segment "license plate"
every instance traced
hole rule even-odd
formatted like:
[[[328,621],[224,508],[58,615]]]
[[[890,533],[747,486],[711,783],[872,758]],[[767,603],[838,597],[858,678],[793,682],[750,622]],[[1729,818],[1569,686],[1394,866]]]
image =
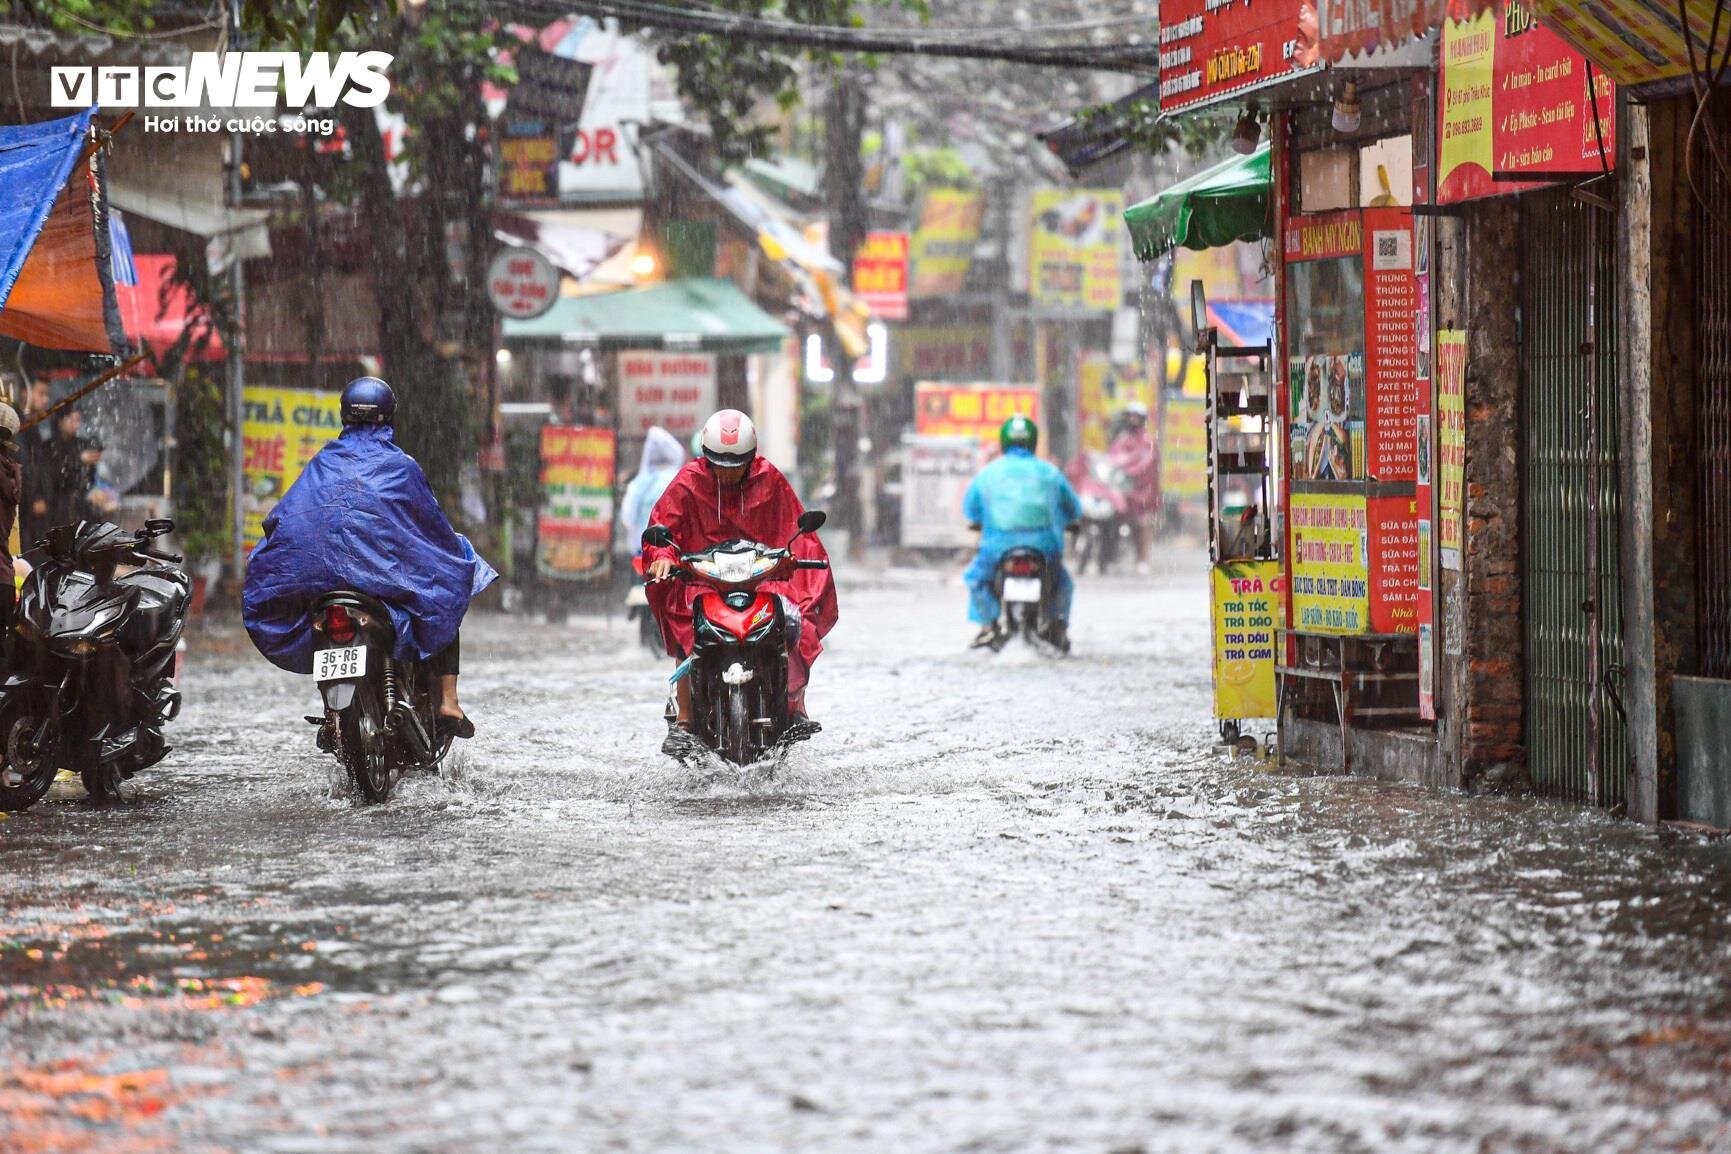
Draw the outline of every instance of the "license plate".
[[[363,645],[353,647],[324,649],[316,652],[314,676],[317,681],[343,680],[363,677],[366,672],[367,649]]]
[[[627,607],[648,606],[648,599],[646,589],[643,585],[634,585],[629,588],[626,601]]]
[[[1041,598],[1041,580],[1036,577],[1005,577],[1003,585],[1003,600],[1014,603],[1032,603],[1039,602]]]

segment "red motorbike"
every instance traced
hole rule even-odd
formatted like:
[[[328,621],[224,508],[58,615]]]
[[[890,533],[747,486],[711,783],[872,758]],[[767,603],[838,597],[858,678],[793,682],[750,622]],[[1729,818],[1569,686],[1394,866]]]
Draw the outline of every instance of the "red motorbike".
[[[737,767],[754,764],[786,744],[810,736],[814,730],[790,724],[787,697],[789,619],[781,597],[758,588],[768,582],[788,579],[796,569],[828,569],[828,561],[795,557],[791,548],[799,536],[815,532],[828,520],[825,512],[813,510],[800,515],[794,537],[781,549],[743,539],[728,540],[701,551],[681,554],[672,574],[701,585],[693,604],[693,650],[672,678],[691,677],[694,739]],[[644,543],[668,548],[674,543],[666,526],[650,525],[643,536]]]

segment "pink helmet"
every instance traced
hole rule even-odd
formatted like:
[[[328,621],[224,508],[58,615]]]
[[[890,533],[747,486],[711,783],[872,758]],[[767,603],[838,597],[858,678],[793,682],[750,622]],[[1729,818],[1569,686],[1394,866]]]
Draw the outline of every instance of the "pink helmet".
[[[745,413],[732,409],[723,409],[710,416],[702,431],[701,440],[702,455],[711,463],[723,467],[735,467],[749,464],[757,452],[757,432],[751,419]]]

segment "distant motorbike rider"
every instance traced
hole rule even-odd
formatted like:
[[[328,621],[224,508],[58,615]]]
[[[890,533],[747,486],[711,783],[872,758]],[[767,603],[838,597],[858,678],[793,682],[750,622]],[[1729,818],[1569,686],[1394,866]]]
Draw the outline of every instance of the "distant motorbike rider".
[[[620,521],[626,532],[628,545],[634,554],[641,549],[641,538],[650,521],[651,511],[686,461],[684,447],[668,430],[658,425],[650,428],[646,434],[639,469],[627,487],[621,501]]]
[[[963,575],[970,592],[969,618],[982,628],[972,644],[984,647],[998,641],[1002,608],[994,585],[1000,558],[1013,547],[1038,548],[1058,581],[1049,641],[1061,648],[1068,647],[1067,626],[1074,585],[1063,565],[1064,531],[1082,517],[1081,501],[1059,468],[1034,456],[1039,432],[1033,420],[1019,415],[1008,419],[999,430],[1002,453],[975,477],[964,496],[963,511],[968,523],[982,532],[978,554]]]
[[[1132,528],[1138,573],[1147,573],[1149,568],[1149,553],[1154,525],[1161,511],[1160,459],[1149,429],[1149,410],[1142,402],[1132,400],[1118,416],[1107,453],[1109,464],[1124,472],[1130,487],[1126,495],[1128,517]]]
[[[467,738],[475,733],[458,700],[459,627],[470,602],[498,576],[447,519],[419,465],[394,443],[395,394],[385,381],[367,375],[350,382],[341,397],[342,432],[315,455],[264,521],[264,538],[248,558],[243,595],[243,621],[257,648],[275,664],[294,673],[312,673],[314,641],[310,609],[314,599],[336,590],[353,590],[374,597],[389,608],[396,636],[396,657],[418,660],[439,680],[438,735]]]
[[[741,538],[779,547],[794,537],[803,506],[781,471],[757,453],[757,430],[747,414],[726,408],[711,416],[701,431],[701,456],[681,469],[653,509],[649,523],[667,527],[674,541],[673,547],[644,546],[651,607],[668,641],[670,654],[680,661],[691,652],[693,641],[692,586],[667,580],[681,552],[694,552],[728,540]],[[795,721],[809,725],[804,696],[811,664],[822,651],[822,640],[839,616],[835,588],[829,569],[798,570],[789,580],[763,585],[766,591],[779,593],[798,629],[799,643],[789,646],[787,689],[789,714]],[[676,681],[676,728],[690,730],[693,716],[689,679]],[[827,559],[827,553],[815,534],[806,534],[794,543],[795,556],[805,559]],[[678,735],[669,733],[669,752],[677,753]]]

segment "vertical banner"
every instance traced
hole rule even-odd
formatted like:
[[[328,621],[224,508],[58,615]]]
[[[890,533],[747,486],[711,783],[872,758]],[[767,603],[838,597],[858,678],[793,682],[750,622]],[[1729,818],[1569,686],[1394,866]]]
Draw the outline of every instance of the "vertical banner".
[[[1409,495],[1371,496],[1367,502],[1368,537],[1370,559],[1369,620],[1371,632],[1385,634],[1418,633],[1416,598],[1420,564],[1416,500]]]
[[[1213,567],[1212,592],[1214,715],[1219,721],[1274,717],[1276,709],[1275,654],[1275,627],[1281,608],[1278,590],[1281,563],[1277,560],[1228,562]]]
[[[1109,447],[1109,429],[1114,419],[1133,403],[1140,403],[1152,419],[1155,399],[1153,383],[1141,368],[1129,369],[1115,365],[1106,354],[1095,351],[1084,354],[1078,369],[1078,423],[1082,451],[1103,454]]]
[[[1123,258],[1123,194],[1120,190],[1098,189],[1036,189],[1031,197],[1030,256],[1030,295],[1038,302],[1102,311],[1113,311],[1122,305],[1121,263]]]
[[[986,204],[982,194],[954,189],[934,188],[927,191],[923,198],[919,223],[911,239],[909,296],[916,298],[942,297],[962,292],[981,231]]]
[[[1437,717],[1435,705],[1436,655],[1434,629],[1437,596],[1434,506],[1434,468],[1435,452],[1430,339],[1430,217],[1412,214],[1415,303],[1413,352],[1420,410],[1415,425],[1415,502],[1418,514],[1417,547],[1418,708],[1421,719],[1434,721]],[[1430,202],[1431,106],[1429,87],[1424,80],[1414,80],[1415,154],[1413,198],[1415,204]]]
[[[1464,394],[1467,333],[1463,330],[1439,330],[1436,335],[1437,455],[1437,499],[1438,541],[1442,568],[1457,571],[1462,568],[1464,503]]]
[[[1168,394],[1160,415],[1160,473],[1163,502],[1206,502],[1208,480],[1207,400]]]
[[[1367,500],[1361,493],[1294,493],[1290,497],[1290,521],[1292,586],[1290,593],[1295,630],[1353,636],[1369,630],[1369,594]]]
[[[910,240],[907,232],[870,231],[855,254],[852,270],[854,292],[876,316],[886,320],[906,320],[908,313],[908,273]]]
[[[1415,473],[1414,441],[1420,402],[1418,382],[1415,328],[1417,293],[1414,281],[1413,214],[1407,208],[1373,208],[1364,210],[1366,343],[1367,458],[1365,476],[1378,481],[1411,481]]]
[[[300,474],[307,462],[328,442],[340,434],[340,394],[333,392],[248,386],[243,391],[243,465],[245,488],[243,499],[243,546],[248,552],[263,538],[263,521]]]
[[[542,501],[537,520],[537,570],[544,576],[567,581],[604,576],[609,570],[614,516],[613,486],[615,462],[615,433],[609,428],[547,425],[541,432]]]

